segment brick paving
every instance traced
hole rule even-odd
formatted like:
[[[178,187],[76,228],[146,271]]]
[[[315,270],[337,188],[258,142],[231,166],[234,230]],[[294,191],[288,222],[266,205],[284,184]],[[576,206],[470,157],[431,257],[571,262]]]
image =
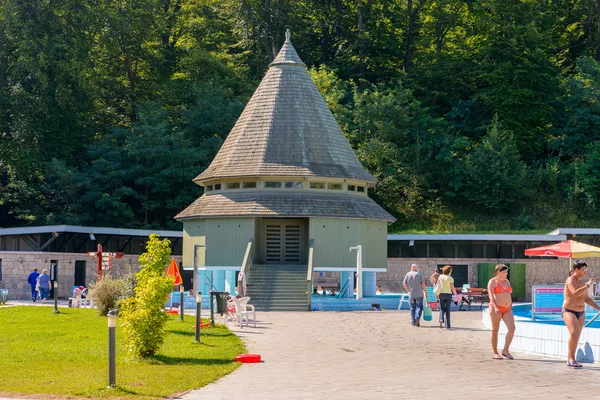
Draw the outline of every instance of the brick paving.
[[[441,329],[432,322],[423,322],[420,328],[412,327],[409,322],[408,312],[383,311],[379,312],[366,312],[258,313],[259,321],[256,327],[232,328],[246,342],[249,352],[261,354],[263,362],[259,364],[245,364],[231,374],[201,389],[182,394],[178,399],[194,400],[242,398],[247,399],[294,399],[323,398],[364,399],[373,397],[403,399],[422,397],[471,399],[488,397],[522,399],[545,399],[600,398],[600,364],[585,364],[582,370],[573,370],[565,366],[565,361],[514,353],[515,360],[492,361],[488,332],[481,324],[481,314],[477,311],[452,313],[452,330]]]

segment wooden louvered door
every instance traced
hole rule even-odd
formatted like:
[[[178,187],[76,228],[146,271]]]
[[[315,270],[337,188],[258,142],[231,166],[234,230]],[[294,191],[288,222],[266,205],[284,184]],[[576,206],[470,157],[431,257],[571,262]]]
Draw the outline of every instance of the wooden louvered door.
[[[265,250],[264,259],[265,263],[272,264],[278,264],[282,263],[282,232],[283,228],[282,224],[278,221],[274,221],[272,222],[267,222],[265,225]]]
[[[270,220],[266,219],[264,222],[264,255],[263,259],[266,264],[300,264],[303,262],[305,249],[304,239],[305,233],[305,222],[301,220]]]
[[[283,228],[284,233],[283,242],[283,263],[294,264],[299,264],[301,255],[301,225],[298,223],[294,224],[285,224]]]

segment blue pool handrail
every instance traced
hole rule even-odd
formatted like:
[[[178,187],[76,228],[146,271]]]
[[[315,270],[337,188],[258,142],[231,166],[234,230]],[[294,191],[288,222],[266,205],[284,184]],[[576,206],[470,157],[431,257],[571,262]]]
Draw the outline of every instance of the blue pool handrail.
[[[344,295],[348,289],[350,281],[350,278],[349,278],[344,285],[340,291],[336,296],[336,298],[343,298]]]
[[[584,327],[587,327],[593,322],[600,316],[600,310],[593,318],[584,325]]]

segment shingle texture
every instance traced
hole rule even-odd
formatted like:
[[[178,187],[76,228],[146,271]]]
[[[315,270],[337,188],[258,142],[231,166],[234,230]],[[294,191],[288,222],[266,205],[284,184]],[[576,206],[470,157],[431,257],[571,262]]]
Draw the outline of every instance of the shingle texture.
[[[374,183],[377,181],[363,168],[302,62],[290,42],[286,41],[261,83],[255,92],[218,153],[209,167],[194,180],[246,176],[314,176],[358,179]]]
[[[294,193],[251,192],[247,193],[235,193],[203,195],[174,218],[181,219],[200,217],[249,216],[283,216],[359,218],[382,220],[392,222],[396,220],[369,197],[344,194],[331,195],[308,192]]]

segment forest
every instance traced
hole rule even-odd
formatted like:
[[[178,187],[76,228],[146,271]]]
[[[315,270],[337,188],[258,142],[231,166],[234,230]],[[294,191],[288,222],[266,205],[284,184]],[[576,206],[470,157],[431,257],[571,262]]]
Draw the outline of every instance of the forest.
[[[389,230],[450,232],[550,230],[559,227],[599,227],[600,191],[600,0],[0,0],[0,227],[58,224],[155,229],[182,229],[173,217],[202,194],[202,188],[191,181],[209,165],[283,43],[286,27],[291,30],[293,44],[363,165],[380,183],[368,194],[398,219]]]

